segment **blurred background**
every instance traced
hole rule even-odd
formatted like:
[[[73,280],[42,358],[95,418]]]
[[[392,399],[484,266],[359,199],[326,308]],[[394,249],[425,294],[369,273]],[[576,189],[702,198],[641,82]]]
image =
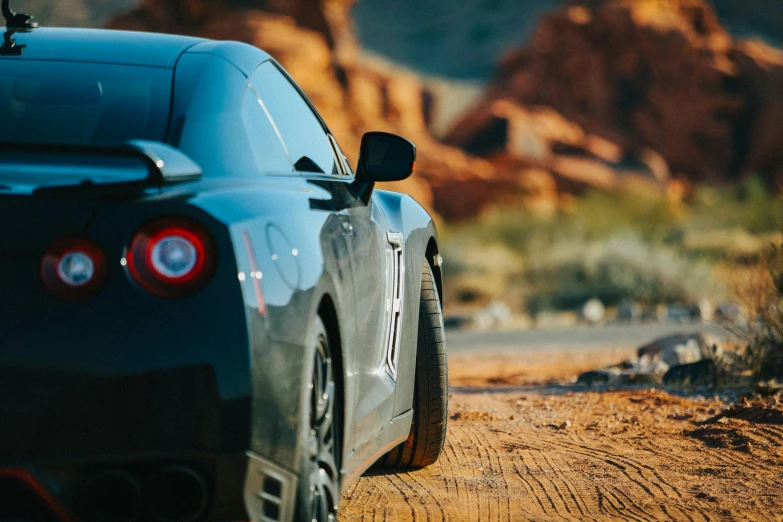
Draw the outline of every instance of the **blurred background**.
[[[742,323],[770,278],[763,265],[783,238],[783,3],[779,0],[461,0],[98,0],[16,0],[15,8],[32,13],[43,25],[86,26],[158,31],[246,41],[267,50],[285,66],[314,102],[353,161],[363,131],[386,130],[406,136],[418,145],[417,175],[388,189],[408,192],[437,216],[441,228],[445,265],[445,311],[450,327],[485,329],[548,327],[630,321],[686,322],[718,319]]]

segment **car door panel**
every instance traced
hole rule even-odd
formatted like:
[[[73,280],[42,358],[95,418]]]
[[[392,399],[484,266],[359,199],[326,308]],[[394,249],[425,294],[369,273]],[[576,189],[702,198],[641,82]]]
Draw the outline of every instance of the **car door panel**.
[[[371,200],[367,206],[357,197],[354,204],[340,212],[350,220],[351,236],[346,236],[353,275],[357,353],[363,369],[357,377],[357,385],[361,391],[355,406],[355,444],[360,445],[377,436],[379,428],[384,426],[393,416],[395,382],[393,373],[389,371],[387,349],[390,332],[390,317],[392,310],[391,288],[393,277],[393,249],[387,238],[388,224],[384,212]]]

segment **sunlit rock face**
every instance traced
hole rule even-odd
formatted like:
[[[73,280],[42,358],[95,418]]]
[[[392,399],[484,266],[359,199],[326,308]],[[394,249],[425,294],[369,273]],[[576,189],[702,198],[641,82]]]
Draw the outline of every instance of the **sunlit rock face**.
[[[360,42],[366,48],[424,73],[442,75],[452,78],[486,81],[492,78],[498,58],[510,48],[528,44],[535,33],[541,17],[562,7],[568,0],[435,0],[423,2],[419,0],[359,0],[352,9]],[[783,47],[783,4],[778,0],[707,0],[715,9],[721,22],[734,37],[760,37],[777,46]]]
[[[482,125],[482,113],[496,112],[498,100],[524,107],[548,106],[581,127],[587,135],[597,135],[621,147],[623,158],[638,160],[657,152],[674,175],[691,181],[731,181],[749,173],[758,173],[772,181],[780,181],[783,158],[779,144],[783,125],[781,117],[783,54],[764,44],[735,41],[719,22],[710,5],[700,0],[590,0],[575,2],[543,18],[530,43],[505,54],[484,103],[454,127],[448,141],[465,148],[491,133],[494,121]],[[511,137],[501,133],[495,144],[482,144],[521,158],[530,155],[528,151],[519,151]],[[570,139],[555,138],[547,153],[565,143],[580,157],[596,156],[589,145]],[[506,117],[511,129],[525,115]],[[658,168],[657,179],[664,173]]]

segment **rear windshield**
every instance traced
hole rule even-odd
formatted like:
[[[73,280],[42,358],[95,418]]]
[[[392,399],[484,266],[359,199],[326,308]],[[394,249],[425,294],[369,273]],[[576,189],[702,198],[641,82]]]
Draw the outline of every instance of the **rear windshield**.
[[[22,61],[2,60],[0,64],[0,143],[11,143],[108,146],[117,145],[132,139],[143,139],[161,141],[165,138],[171,92],[171,70],[145,67],[70,62]]]

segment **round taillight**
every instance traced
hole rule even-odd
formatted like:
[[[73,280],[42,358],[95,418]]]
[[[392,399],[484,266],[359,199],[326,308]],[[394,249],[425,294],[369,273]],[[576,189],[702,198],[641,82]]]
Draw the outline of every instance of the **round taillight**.
[[[163,297],[182,297],[199,289],[208,279],[214,270],[216,257],[213,240],[207,231],[199,225],[187,219],[172,218],[157,220],[145,225],[134,235],[127,253],[127,268],[133,279],[147,291]]]
[[[66,238],[56,242],[47,250],[42,259],[40,272],[42,281],[47,290],[57,297],[66,300],[77,301],[86,299],[95,294],[102,286],[107,274],[106,256],[98,246],[88,240],[81,238]]]

